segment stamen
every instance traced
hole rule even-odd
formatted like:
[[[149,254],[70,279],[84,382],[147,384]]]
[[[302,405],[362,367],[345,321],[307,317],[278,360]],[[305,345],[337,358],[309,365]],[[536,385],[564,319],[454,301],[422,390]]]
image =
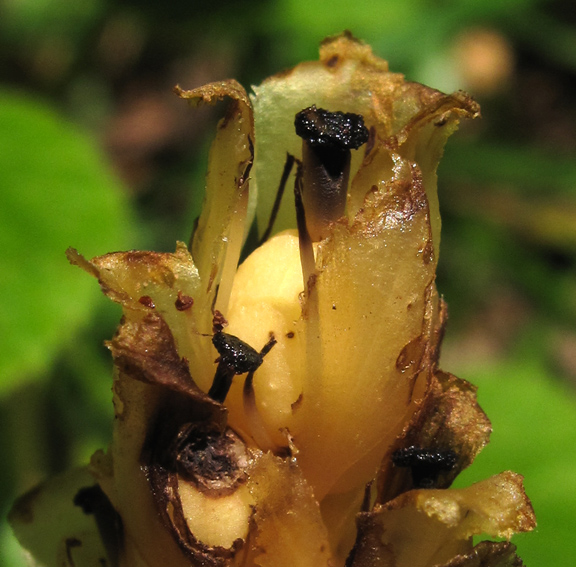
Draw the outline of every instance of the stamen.
[[[313,244],[307,226],[305,209],[302,197],[303,186],[302,165],[299,161],[295,182],[294,192],[295,200],[296,216],[298,233],[301,264],[303,277],[304,289],[306,292],[311,277],[315,272],[315,262]]]
[[[268,224],[259,242],[258,246],[260,246],[267,241],[272,231],[281,203],[287,181],[294,164],[295,159],[293,155],[287,154],[286,160],[273,206]]]
[[[232,383],[233,376],[256,371],[262,363],[264,355],[268,353],[276,341],[272,336],[259,354],[254,348],[235,336],[218,330],[213,336],[212,341],[220,356],[217,360],[218,364],[213,382],[208,394],[212,399],[218,402],[223,403],[227,395]]]
[[[454,468],[457,458],[456,454],[450,450],[439,450],[419,448],[414,446],[409,447],[395,451],[392,456],[393,464],[397,467],[406,467],[411,469],[413,483],[416,488],[432,488],[437,485],[438,477],[442,471],[448,472]]]
[[[263,357],[270,352],[270,351],[277,342],[272,332],[268,341],[264,346],[259,353],[261,357]]]
[[[303,138],[302,154],[304,172],[303,177],[304,190],[302,197],[306,213],[308,230],[313,241],[319,241],[327,236],[327,229],[330,224],[343,216],[345,211],[348,184],[350,169],[351,149],[357,149],[368,141],[369,135],[362,116],[350,113],[331,112],[318,108],[314,105],[297,113],[295,120],[296,134]]]
[[[233,377],[235,373],[234,369],[228,367],[220,361],[217,367],[213,382],[208,394],[208,396],[217,402],[222,403],[224,402],[231,386]]]
[[[302,315],[307,321],[306,330],[306,367],[311,376],[321,377],[322,373],[322,345],[321,340],[318,295],[316,284],[317,275],[313,244],[307,226],[305,209],[302,198],[303,185],[302,165],[299,161],[296,176],[294,192],[300,255],[303,279],[305,300],[303,304]],[[310,387],[312,392],[321,388],[321,380],[312,380]]]

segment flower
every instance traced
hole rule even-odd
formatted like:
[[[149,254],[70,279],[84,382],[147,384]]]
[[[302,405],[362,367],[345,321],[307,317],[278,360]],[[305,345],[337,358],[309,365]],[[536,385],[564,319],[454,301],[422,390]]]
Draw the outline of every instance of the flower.
[[[505,537],[534,528],[534,516],[519,476],[508,471],[463,490],[448,489],[453,480],[488,442],[490,423],[476,402],[475,387],[437,368],[447,309],[434,284],[441,235],[435,172],[446,141],[461,119],[479,115],[478,105],[463,93],[447,95],[395,75],[368,47],[345,34],[322,43],[319,62],[305,63],[266,80],[250,98],[236,81],[217,82],[188,92],[176,87],[177,95],[194,105],[232,99],[211,149],[204,207],[189,248],[180,242],[174,253],[130,252],[108,254],[88,261],[71,249],[68,258],[98,279],[105,294],[123,306],[123,321],[109,345],[115,364],[114,392],[115,430],[109,451],[95,453],[89,468],[98,486],[75,493],[75,503],[96,516],[111,561],[125,567],[214,565],[396,567],[517,565],[512,544],[484,542],[473,548],[472,535]],[[238,266],[242,248],[254,224],[263,242]],[[289,178],[294,181],[294,199],[282,194]]]

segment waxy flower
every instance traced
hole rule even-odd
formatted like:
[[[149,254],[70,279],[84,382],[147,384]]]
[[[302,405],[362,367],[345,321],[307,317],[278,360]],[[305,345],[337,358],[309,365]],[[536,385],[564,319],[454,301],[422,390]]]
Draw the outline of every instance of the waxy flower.
[[[106,295],[123,306],[124,317],[117,334],[109,343],[116,369],[114,383],[115,431],[109,451],[95,453],[89,468],[96,486],[75,491],[74,503],[97,521],[108,563],[125,567],[144,566],[376,567],[491,566],[519,565],[512,544],[484,542],[473,548],[472,535],[504,537],[534,528],[534,516],[519,476],[508,471],[465,489],[447,489],[487,442],[491,425],[477,403],[473,386],[437,368],[447,310],[434,285],[441,231],[435,172],[445,143],[461,119],[479,115],[478,105],[463,93],[446,95],[393,73],[362,44],[345,34],[322,43],[319,62],[305,63],[266,80],[251,97],[233,80],[176,93],[193,105],[231,99],[210,153],[205,202],[189,248],[180,242],[174,254],[147,252],[112,253],[88,261],[71,249],[69,259],[97,278]],[[37,505],[25,498],[11,515],[22,542],[29,544],[22,509]],[[259,239],[260,243],[239,266],[243,245]],[[71,566],[80,546],[65,549]]]

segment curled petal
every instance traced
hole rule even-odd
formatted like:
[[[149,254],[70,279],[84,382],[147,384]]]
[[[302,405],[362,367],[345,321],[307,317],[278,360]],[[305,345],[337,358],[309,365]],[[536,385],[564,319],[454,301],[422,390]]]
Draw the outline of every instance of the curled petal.
[[[372,512],[361,514],[358,521],[359,531],[352,566],[377,565],[393,565],[397,567],[430,567],[456,561],[455,565],[468,565],[468,559],[473,566],[472,536],[482,534],[509,539],[515,533],[533,530],[536,524],[532,506],[524,492],[521,476],[511,472],[505,472],[464,489],[452,490],[413,490],[384,505],[377,505]],[[383,562],[364,563],[362,558],[368,554]]]
[[[470,465],[478,453],[488,442],[491,431],[490,421],[477,403],[476,396],[476,389],[473,385],[450,374],[437,370],[430,379],[429,389],[420,405],[402,434],[384,457],[378,481],[378,502],[385,503],[401,493],[414,488],[413,479],[406,472],[393,464],[392,454],[401,448],[412,447],[450,451],[455,455],[454,465],[446,470],[439,471],[434,483],[436,488],[448,488],[456,476],[465,468]]]
[[[130,320],[138,321],[148,314],[153,313],[159,314],[168,326],[180,357],[186,359],[195,382],[203,391],[208,391],[214,374],[214,355],[210,339],[202,335],[200,330],[212,316],[211,305],[203,301],[203,283],[187,246],[180,242],[173,254],[135,251],[113,253],[100,256],[88,261],[72,248],[67,251],[69,260],[97,278],[104,292],[113,300],[122,305],[124,315]]]
[[[216,137],[211,148],[206,183],[206,194],[200,218],[192,240],[191,251],[202,282],[202,303],[213,306],[222,312],[226,312],[233,279],[240,256],[241,248],[249,228],[248,211],[250,173],[254,157],[254,129],[252,109],[244,88],[234,80],[230,80],[203,86],[197,89],[185,91],[177,87],[175,93],[192,104],[213,103],[224,98],[232,99],[226,114],[219,124]],[[201,322],[202,332],[210,332],[212,316],[206,313]]]

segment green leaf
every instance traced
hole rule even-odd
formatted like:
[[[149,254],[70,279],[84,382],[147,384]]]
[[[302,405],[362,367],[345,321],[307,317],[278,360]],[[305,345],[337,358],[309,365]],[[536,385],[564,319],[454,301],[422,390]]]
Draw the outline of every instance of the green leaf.
[[[0,395],[18,382],[41,374],[51,363],[61,347],[89,317],[99,292],[97,286],[79,270],[69,265],[64,254],[70,245],[89,256],[127,247],[133,233],[128,200],[93,140],[43,103],[14,93],[0,92],[0,247],[1,253],[0,278],[0,335],[2,339],[2,353],[0,357]]]

